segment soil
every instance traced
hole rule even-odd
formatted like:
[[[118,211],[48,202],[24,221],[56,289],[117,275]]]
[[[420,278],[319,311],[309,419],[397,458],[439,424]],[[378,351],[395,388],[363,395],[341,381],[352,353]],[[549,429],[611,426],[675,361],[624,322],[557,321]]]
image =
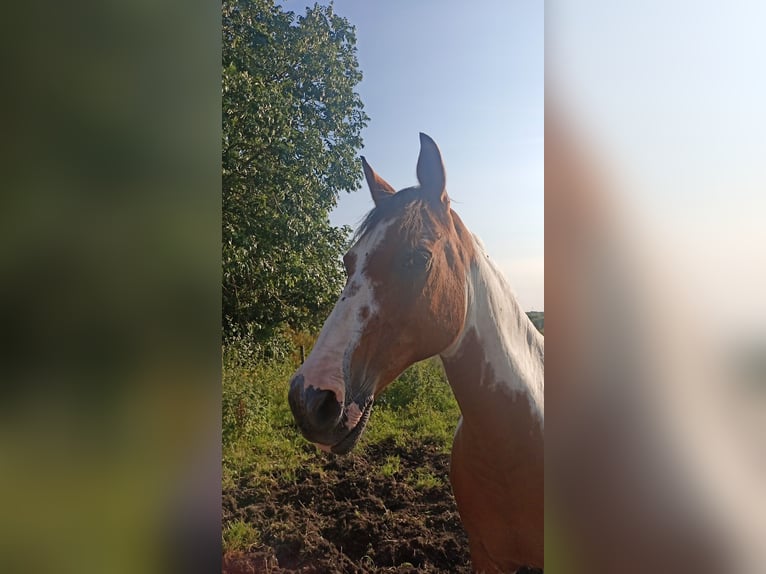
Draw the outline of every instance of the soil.
[[[260,533],[260,544],[246,552],[229,553],[223,557],[223,572],[230,574],[283,573],[301,573],[442,572],[471,573],[467,537],[462,527],[448,479],[449,455],[441,452],[436,445],[422,444],[407,448],[397,447],[392,441],[368,446],[363,453],[354,453],[345,457],[326,455],[320,467],[300,469],[293,481],[265,486],[244,480],[234,489],[223,492],[223,523],[242,518]],[[387,456],[399,455],[399,469],[390,476],[383,476],[379,469]],[[435,486],[414,485],[417,469],[426,469],[439,480]],[[542,571],[528,570],[528,574]]]

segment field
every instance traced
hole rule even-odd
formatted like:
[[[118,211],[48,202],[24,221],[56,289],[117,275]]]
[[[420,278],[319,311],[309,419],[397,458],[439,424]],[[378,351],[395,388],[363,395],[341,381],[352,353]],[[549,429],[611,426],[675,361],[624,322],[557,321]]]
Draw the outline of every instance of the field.
[[[376,402],[368,427],[356,449],[345,457],[322,453],[298,434],[287,401],[287,382],[299,363],[297,357],[275,362],[256,362],[231,349],[224,350],[223,391],[223,570],[232,574],[266,572],[470,572],[467,538],[461,524],[449,482],[449,450],[460,413],[437,358],[418,363],[401,375]]]

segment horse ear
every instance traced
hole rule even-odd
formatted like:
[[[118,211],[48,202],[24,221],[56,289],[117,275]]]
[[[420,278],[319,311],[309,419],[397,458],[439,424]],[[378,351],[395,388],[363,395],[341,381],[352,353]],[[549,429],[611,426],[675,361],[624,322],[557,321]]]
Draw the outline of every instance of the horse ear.
[[[441,202],[447,205],[449,201],[446,191],[446,176],[441,155],[436,143],[426,134],[420,132],[420,142],[421,146],[417,166],[417,177],[422,191],[427,194],[432,198]]]
[[[365,177],[373,199],[376,205],[384,198],[395,193],[395,189],[378,175],[370,166],[362,155],[361,158]]]

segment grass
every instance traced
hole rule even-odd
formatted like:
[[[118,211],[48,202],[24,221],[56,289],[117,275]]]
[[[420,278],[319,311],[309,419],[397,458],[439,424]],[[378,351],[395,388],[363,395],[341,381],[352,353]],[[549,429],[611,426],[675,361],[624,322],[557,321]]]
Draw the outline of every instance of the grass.
[[[256,364],[240,363],[232,353],[224,352],[222,411],[223,441],[223,487],[231,487],[241,476],[254,474],[265,478],[277,475],[287,479],[309,458],[304,441],[295,428],[287,400],[287,382],[295,367],[288,361]]]
[[[242,520],[234,520],[225,525],[222,532],[223,548],[224,552],[238,551],[247,552],[260,543],[260,536],[257,530],[251,525]]]
[[[301,436],[293,420],[287,400],[288,381],[299,365],[293,357],[279,362],[255,362],[241,356],[233,349],[223,349],[223,488],[233,488],[243,476],[257,481],[266,489],[279,483],[294,481],[297,468],[308,465],[320,471],[322,462],[327,455],[320,453]],[[460,413],[439,359],[430,359],[412,366],[396,380],[377,400],[365,433],[356,448],[362,452],[370,445],[391,439],[398,445],[410,445],[414,442],[433,442],[448,453]],[[400,462],[396,456],[391,456],[380,467],[381,475],[390,476],[399,472]],[[232,522],[233,530],[227,534],[232,542],[250,539]],[[413,484],[426,489],[434,478],[423,475],[415,478]]]
[[[412,366],[393,382],[378,399],[369,425],[366,431],[367,440],[361,445],[378,443],[392,438],[396,444],[404,446],[416,442],[436,442],[445,452],[449,452],[460,412],[439,360],[430,359]]]
[[[401,471],[401,463],[400,459],[398,455],[394,455],[392,456],[388,456],[385,461],[381,467],[381,474],[385,477],[389,477],[393,476],[397,474]]]
[[[288,381],[299,365],[298,351],[280,361],[256,361],[252,353],[242,352],[234,345],[223,349],[223,489],[233,487],[241,477],[256,478],[267,488],[272,483],[295,480],[296,469],[310,464],[316,472],[321,472],[321,462],[326,455],[321,454],[300,435],[294,422],[287,400]],[[356,449],[363,452],[366,447],[389,439],[402,446],[426,442],[437,445],[445,452],[449,452],[460,413],[439,359],[433,358],[413,365],[394,381],[376,401],[370,421]],[[391,456],[381,467],[380,472],[386,477],[399,472],[399,460]],[[313,343],[311,336],[293,334],[292,347],[305,346],[307,355]],[[529,312],[531,319],[542,332],[544,312]],[[420,485],[426,485],[430,479],[421,476]]]
[[[415,489],[428,489],[442,486],[443,482],[442,480],[427,469],[421,468],[416,470],[415,474],[408,477],[407,480]]]

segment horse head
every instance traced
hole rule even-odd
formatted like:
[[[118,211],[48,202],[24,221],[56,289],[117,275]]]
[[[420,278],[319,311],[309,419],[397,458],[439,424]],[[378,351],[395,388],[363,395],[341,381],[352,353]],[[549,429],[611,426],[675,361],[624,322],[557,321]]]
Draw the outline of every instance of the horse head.
[[[376,173],[362,157],[363,170],[375,205],[356,233],[354,244],[343,259],[348,281],[333,310],[327,319],[309,356],[291,379],[288,399],[295,419],[304,436],[322,449],[338,454],[348,453],[358,441],[368,420],[374,400],[401,372],[414,363],[442,352],[456,340],[464,325],[467,305],[466,278],[473,253],[470,235],[450,206],[443,163],[439,149],[430,137],[421,133],[417,173],[418,185],[397,191]]]

